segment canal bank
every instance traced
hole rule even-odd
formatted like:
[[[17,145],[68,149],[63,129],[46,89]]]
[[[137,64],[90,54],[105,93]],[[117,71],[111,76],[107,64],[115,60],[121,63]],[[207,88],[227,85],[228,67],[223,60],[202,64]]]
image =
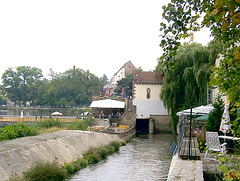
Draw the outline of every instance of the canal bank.
[[[44,134],[36,136],[20,138],[12,140],[1,142],[0,149],[0,176],[1,180],[8,180],[11,175],[20,174],[24,171],[28,170],[35,162],[40,160],[45,161],[51,162],[56,161],[61,165],[75,161],[77,159],[82,157],[83,153],[87,151],[90,147],[98,147],[108,145],[114,141],[123,141],[116,135],[112,135],[101,133],[73,130],[65,130],[56,132]]]
[[[117,181],[127,180],[128,181],[143,180],[156,181],[154,180],[166,181],[168,174],[172,158],[170,154],[169,148],[174,140],[177,138],[172,134],[136,134],[125,146],[121,146],[119,151],[109,156],[104,160],[101,161],[97,164],[89,165],[88,167],[84,168],[77,173],[68,180],[73,181],[93,181],[97,180],[112,181],[112,180]]]

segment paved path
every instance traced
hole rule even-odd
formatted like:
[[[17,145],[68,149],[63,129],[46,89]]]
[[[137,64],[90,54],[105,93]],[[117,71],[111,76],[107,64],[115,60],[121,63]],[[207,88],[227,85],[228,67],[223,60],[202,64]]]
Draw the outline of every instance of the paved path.
[[[178,154],[174,155],[176,156],[173,156],[167,180],[170,181],[203,181],[203,165],[202,161],[198,160],[183,160],[179,158]]]

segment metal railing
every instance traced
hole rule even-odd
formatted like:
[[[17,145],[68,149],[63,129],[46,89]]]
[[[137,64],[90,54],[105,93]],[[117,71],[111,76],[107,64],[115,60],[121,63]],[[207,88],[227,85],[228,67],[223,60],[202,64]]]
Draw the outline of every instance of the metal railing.
[[[184,115],[182,114],[183,115],[179,115],[179,131],[178,146],[178,152],[179,152],[182,145],[185,134],[185,128],[187,121],[188,118]]]

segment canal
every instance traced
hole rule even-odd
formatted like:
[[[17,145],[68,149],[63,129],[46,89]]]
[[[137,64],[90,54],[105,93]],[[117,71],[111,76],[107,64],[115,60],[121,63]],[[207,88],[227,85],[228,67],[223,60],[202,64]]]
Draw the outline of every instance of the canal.
[[[146,181],[167,180],[168,172],[170,167],[171,159],[170,153],[169,149],[171,145],[175,138],[173,134],[138,134],[129,142],[128,142],[126,146],[122,146],[119,151],[109,156],[104,160],[96,164],[88,166],[88,167],[81,170],[70,179],[70,181],[126,181]]]

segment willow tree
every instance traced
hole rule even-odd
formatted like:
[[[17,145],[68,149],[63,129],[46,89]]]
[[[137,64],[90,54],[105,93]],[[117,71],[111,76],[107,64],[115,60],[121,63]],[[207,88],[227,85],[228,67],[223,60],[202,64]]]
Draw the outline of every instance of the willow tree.
[[[204,47],[200,44],[194,43],[189,44],[185,43],[184,45],[180,46],[178,51],[176,55],[172,60],[174,68],[169,68],[165,66],[164,62],[159,61],[158,66],[156,68],[160,73],[164,73],[165,77],[163,83],[160,96],[161,100],[163,100],[165,107],[167,107],[168,111],[171,112],[173,130],[176,131],[176,123],[177,125],[176,113],[181,110],[186,108],[190,108],[190,106],[194,106],[203,105],[207,104],[207,92],[209,79],[212,67],[214,63],[214,59],[210,47]]]

